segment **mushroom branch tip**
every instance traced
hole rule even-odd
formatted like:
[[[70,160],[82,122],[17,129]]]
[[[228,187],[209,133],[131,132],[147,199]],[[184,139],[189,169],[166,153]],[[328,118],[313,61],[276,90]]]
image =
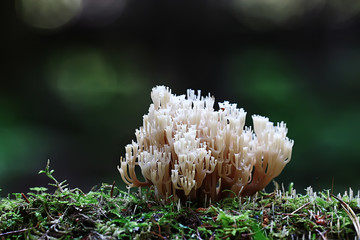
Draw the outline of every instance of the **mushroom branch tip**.
[[[147,114],[143,116],[143,125],[135,130],[136,140],[126,146],[125,157],[120,159],[118,169],[123,180],[129,187],[152,186],[155,191],[155,195],[160,199],[166,199],[169,195],[176,200],[196,199],[201,200],[209,198],[216,200],[231,196],[249,196],[264,188],[274,178],[279,175],[285,166],[290,160],[294,141],[288,138],[286,125],[283,121],[275,125],[266,117],[253,114],[253,130],[249,127],[245,127],[246,112],[236,104],[232,104],[227,101],[218,104],[219,110],[214,109],[215,99],[209,93],[206,97],[201,96],[201,91],[187,90],[186,96],[172,94],[170,88],[163,86],[157,86],[152,89],[151,95],[152,103]],[[145,181],[140,181],[136,175],[136,168],[140,169]]]

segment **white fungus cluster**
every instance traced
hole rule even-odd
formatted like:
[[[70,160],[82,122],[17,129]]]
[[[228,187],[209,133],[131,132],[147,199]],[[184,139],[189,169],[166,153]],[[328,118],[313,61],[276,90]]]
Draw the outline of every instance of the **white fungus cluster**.
[[[248,127],[244,127],[245,123],[246,112],[235,104],[227,102],[219,103],[219,111],[214,110],[214,98],[209,96],[204,97],[192,90],[187,90],[187,96],[183,95],[177,96],[172,94],[170,89],[164,86],[157,86],[152,89],[151,96],[153,102],[150,106],[149,113],[143,116],[143,126],[136,130],[136,141],[126,146],[126,156],[120,160],[119,170],[122,178],[129,187],[136,187],[150,185],[154,187],[157,197],[164,199],[170,196],[176,199],[204,199],[205,197],[217,200],[227,196],[232,192],[239,196],[252,195],[266,186],[272,179],[280,174],[286,164],[290,161],[293,141],[286,137],[287,131],[285,123],[281,122],[275,126],[265,117],[253,115],[254,131]],[[136,176],[135,168],[138,164],[145,181],[141,182]]]

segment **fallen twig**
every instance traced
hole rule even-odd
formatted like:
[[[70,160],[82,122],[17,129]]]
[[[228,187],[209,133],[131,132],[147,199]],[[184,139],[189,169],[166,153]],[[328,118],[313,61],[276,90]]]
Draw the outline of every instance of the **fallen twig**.
[[[111,199],[113,196],[113,192],[115,184],[115,181],[113,181],[113,183],[111,187],[110,194]]]
[[[30,203],[29,199],[28,199],[24,193],[21,193],[21,195],[27,203]]]

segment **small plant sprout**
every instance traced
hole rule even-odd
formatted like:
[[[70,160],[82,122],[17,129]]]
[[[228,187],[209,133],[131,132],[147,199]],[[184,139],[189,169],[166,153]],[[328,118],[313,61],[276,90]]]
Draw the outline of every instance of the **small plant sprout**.
[[[185,201],[189,199],[203,201],[205,197],[216,201],[229,196],[250,196],[261,190],[274,178],[279,175],[285,166],[290,160],[294,142],[288,138],[286,124],[282,122],[275,125],[265,117],[257,115],[252,115],[254,130],[245,126],[246,112],[235,104],[231,104],[226,101],[219,104],[219,110],[214,110],[215,99],[209,95],[205,97],[201,96],[200,91],[188,90],[186,95],[175,96],[170,89],[164,86],[157,86],[152,89],[151,96],[153,102],[150,106],[148,114],[143,116],[143,125],[135,131],[136,140],[125,147],[126,151],[125,158],[121,158],[118,169],[124,182],[130,187],[153,186],[156,196],[161,199],[166,199],[170,196]],[[139,165],[145,181],[138,180],[135,169]]]

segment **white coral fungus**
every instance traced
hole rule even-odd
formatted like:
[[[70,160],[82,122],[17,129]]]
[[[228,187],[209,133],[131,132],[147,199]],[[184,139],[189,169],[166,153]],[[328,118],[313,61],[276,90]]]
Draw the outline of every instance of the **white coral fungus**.
[[[129,187],[136,187],[150,185],[154,187],[156,196],[163,199],[171,196],[176,199],[196,199],[200,200],[206,197],[216,200],[232,195],[245,196],[252,195],[266,186],[272,179],[280,174],[286,164],[290,161],[292,148],[294,142],[286,137],[287,131],[285,123],[279,122],[276,126],[265,117],[253,115],[254,131],[249,127],[244,127],[245,123],[246,112],[235,104],[227,102],[219,103],[219,111],[214,110],[214,98],[209,96],[201,97],[200,91],[188,90],[186,95],[177,96],[172,94],[170,89],[164,86],[157,86],[152,89],[151,96],[153,102],[149,108],[149,113],[143,116],[143,126],[136,130],[136,141],[126,146],[126,153],[125,158],[121,158],[118,168],[122,178]],[[138,181],[134,168],[138,165],[145,180],[144,182]]]

